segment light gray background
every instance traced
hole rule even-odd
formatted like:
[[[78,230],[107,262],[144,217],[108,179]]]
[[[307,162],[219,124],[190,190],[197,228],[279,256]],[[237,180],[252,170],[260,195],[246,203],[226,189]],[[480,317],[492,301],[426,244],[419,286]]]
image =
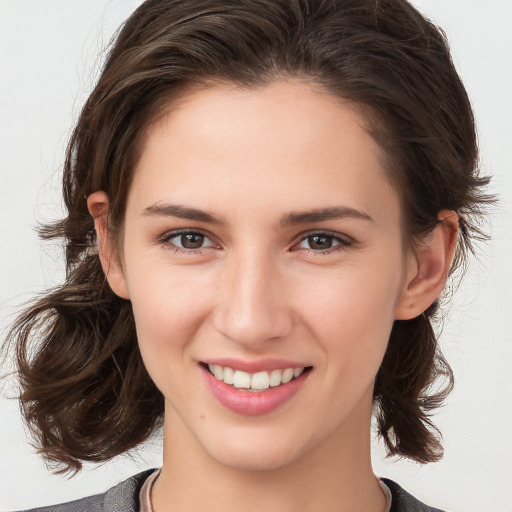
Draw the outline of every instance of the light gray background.
[[[491,242],[479,248],[479,258],[471,261],[470,269],[452,304],[442,339],[443,348],[456,372],[457,385],[445,408],[434,418],[444,433],[446,453],[441,463],[423,466],[403,461],[385,461],[382,446],[375,442],[374,465],[377,475],[392,477],[427,503],[455,512],[512,512],[512,290],[512,175],[510,167],[512,159],[512,0],[415,0],[421,10],[447,30],[455,60],[475,107],[484,172],[494,174],[492,190],[500,195],[500,204],[492,212]],[[75,118],[100,69],[104,48],[115,29],[141,0],[0,0],[0,330],[6,330],[18,305],[39,291],[60,281],[64,273],[60,247],[40,245],[34,230],[38,222],[60,217],[60,170],[65,145]],[[133,473],[160,464],[160,447],[158,439],[140,450],[140,456],[131,459],[124,457],[97,468],[89,466],[74,479],[51,475],[27,443],[16,402],[7,398],[15,393],[12,378],[0,383],[0,511],[10,510],[64,501],[103,491]]]

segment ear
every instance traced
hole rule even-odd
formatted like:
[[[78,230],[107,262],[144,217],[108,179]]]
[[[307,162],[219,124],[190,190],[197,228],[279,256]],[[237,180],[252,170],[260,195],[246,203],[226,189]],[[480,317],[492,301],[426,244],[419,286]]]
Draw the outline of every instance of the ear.
[[[407,320],[417,317],[430,307],[439,296],[444,288],[453,257],[457,241],[459,227],[458,216],[456,212],[451,210],[441,210],[438,216],[439,223],[429,235],[417,245],[414,254],[410,255],[407,265],[407,273],[405,283],[395,311],[395,320]]]
[[[121,263],[118,254],[115,249],[114,243],[108,229],[108,222],[109,200],[107,194],[102,191],[97,191],[88,196],[87,201],[88,210],[94,220],[94,224],[97,238],[98,252],[103,270],[111,289],[121,298],[129,299],[129,295]]]

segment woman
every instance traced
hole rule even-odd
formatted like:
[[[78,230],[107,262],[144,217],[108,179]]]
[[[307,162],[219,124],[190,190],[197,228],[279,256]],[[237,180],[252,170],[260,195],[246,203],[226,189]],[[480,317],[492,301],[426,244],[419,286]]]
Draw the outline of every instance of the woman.
[[[137,445],[163,424],[164,456],[161,471],[138,475],[103,495],[48,510],[189,510],[250,508],[324,510],[431,510],[390,481],[378,481],[371,470],[369,440],[372,409],[390,452],[421,462],[437,461],[443,451],[428,412],[440,404],[451,386],[451,370],[439,351],[430,323],[447,276],[462,260],[476,230],[471,216],[486,199],[480,190],[488,181],[476,175],[476,145],[471,109],[440,32],[405,2],[242,1],[227,7],[220,1],[177,2],[148,0],[130,18],[119,35],[97,85],[84,108],[69,146],[63,182],[68,218],[44,231],[46,236],[67,238],[68,281],[46,296],[19,319],[11,335],[17,346],[25,414],[47,459],[78,471],[83,461],[105,461]],[[28,357],[29,339],[36,331],[42,342],[35,357]],[[431,391],[437,377],[446,378],[442,390]]]

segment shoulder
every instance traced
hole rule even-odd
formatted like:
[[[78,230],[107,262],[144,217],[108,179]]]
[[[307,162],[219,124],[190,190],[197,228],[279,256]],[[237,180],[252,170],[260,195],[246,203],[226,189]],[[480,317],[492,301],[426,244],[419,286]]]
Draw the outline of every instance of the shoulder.
[[[105,492],[62,504],[53,505],[27,510],[21,512],[117,512],[121,511],[126,512],[138,512],[139,508],[139,492],[144,482],[151,473],[155,471],[153,468],[126,479]]]
[[[125,512],[139,512],[139,492],[144,482],[155,469],[151,469],[128,478],[105,492],[70,502],[27,510],[21,512],[117,512],[121,510]],[[388,479],[383,478],[382,480],[392,492],[392,505],[391,512],[444,512],[436,508],[429,507],[415,498],[396,483]]]
[[[386,484],[391,491],[392,495],[392,503],[391,512],[443,512],[442,510],[428,506],[418,500],[406,491],[399,485],[397,483],[385,478],[380,479]]]

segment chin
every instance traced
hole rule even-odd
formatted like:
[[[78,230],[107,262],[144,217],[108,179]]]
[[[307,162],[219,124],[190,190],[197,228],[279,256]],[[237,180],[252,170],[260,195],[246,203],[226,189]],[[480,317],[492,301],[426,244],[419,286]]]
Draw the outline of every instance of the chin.
[[[243,471],[270,471],[279,469],[288,465],[299,459],[306,449],[300,442],[290,443],[292,436],[287,435],[284,439],[274,433],[261,430],[250,433],[244,433],[244,435],[228,435],[225,439],[212,442],[209,447],[203,446],[212,458],[224,466]]]
[[[222,453],[209,454],[219,463],[227,467],[240,471],[261,472],[277,470],[291,463],[295,458],[293,454],[289,453],[286,454],[273,452],[269,450],[261,451],[247,449],[243,450],[236,450],[231,449],[227,450],[222,450]]]

